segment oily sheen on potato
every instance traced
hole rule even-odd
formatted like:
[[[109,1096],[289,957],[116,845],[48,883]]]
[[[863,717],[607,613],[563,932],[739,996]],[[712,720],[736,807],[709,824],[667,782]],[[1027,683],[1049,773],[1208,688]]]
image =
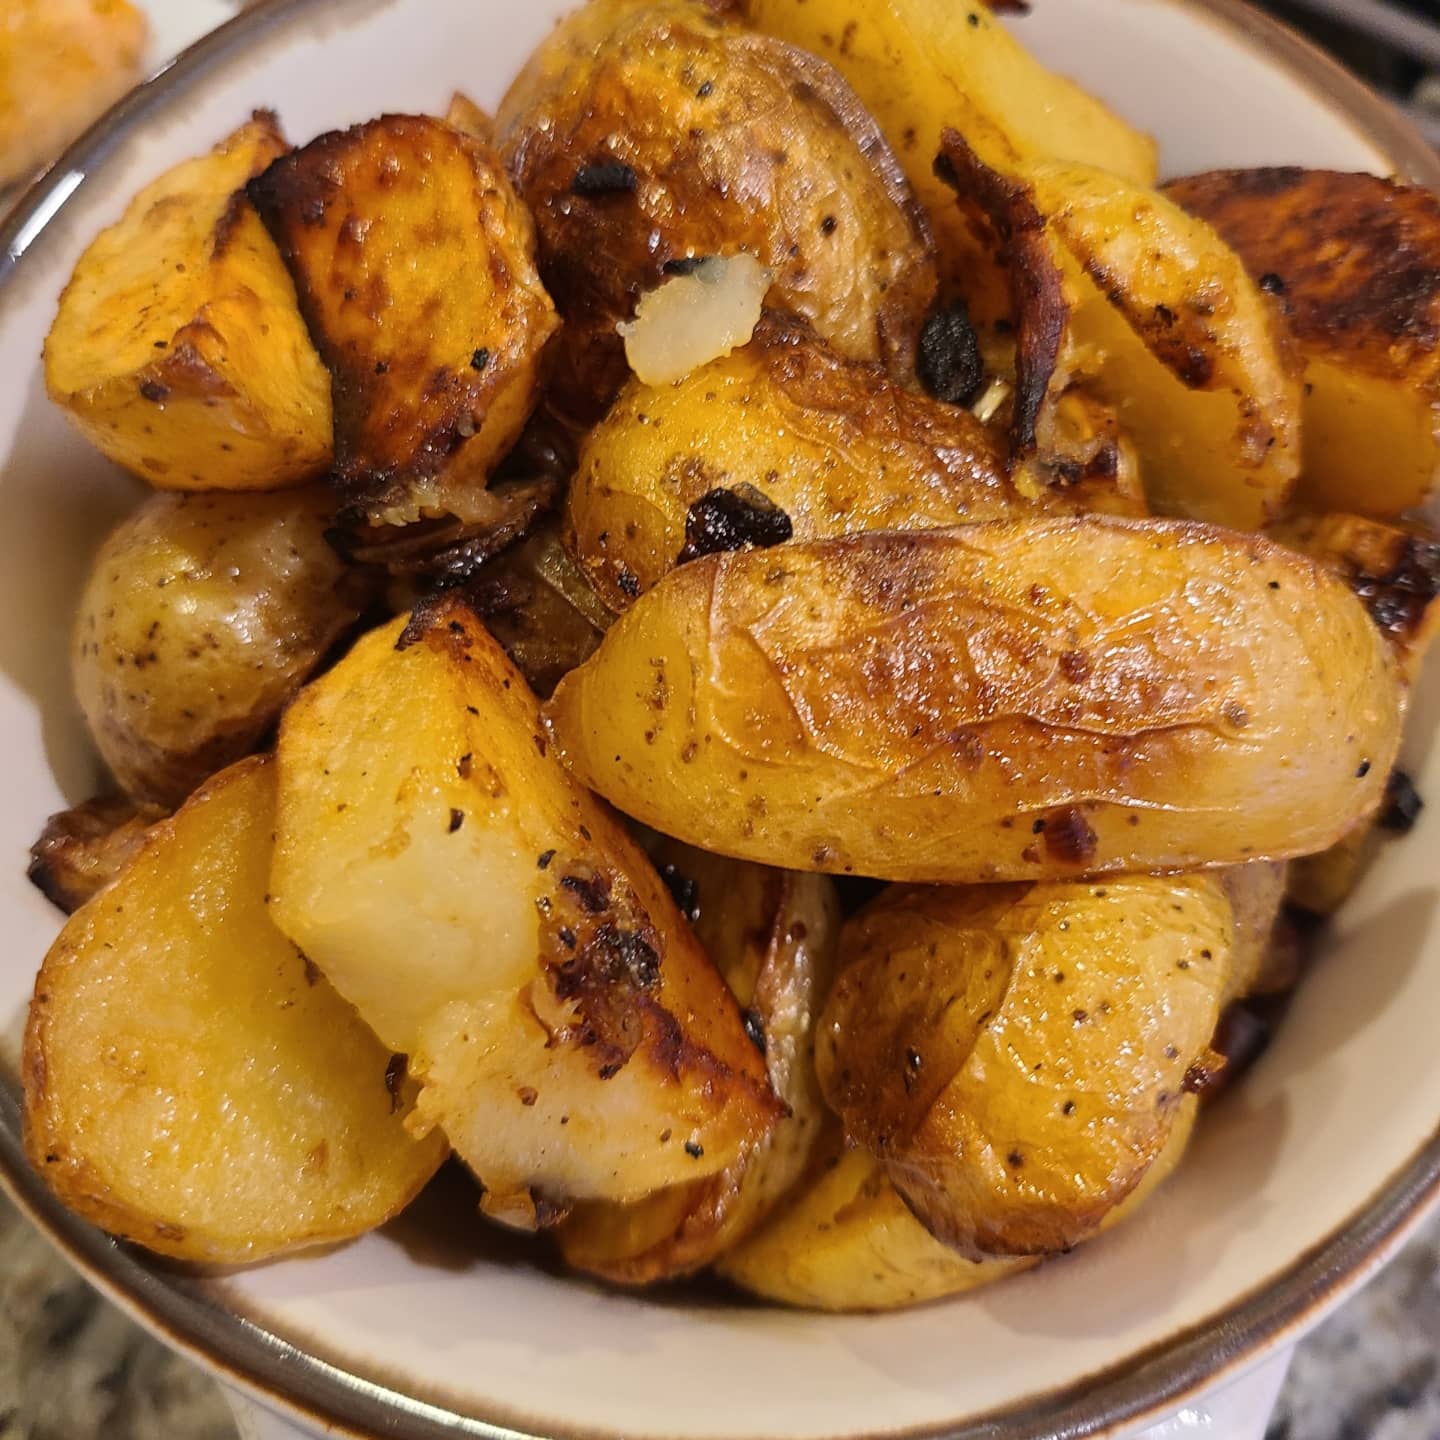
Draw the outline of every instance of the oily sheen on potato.
[[[116,883],[73,915],[46,957],[37,984],[24,1045],[25,1145],[32,1162],[69,1208],[112,1233],[180,1259],[219,1263],[254,1262],[298,1247],[344,1240],[374,1227],[404,1208],[446,1154],[442,1136],[415,1139],[407,1126],[414,1093],[392,1055],[274,925],[266,908],[276,788],[274,761],[254,757],[220,774],[152,835]]]
[[[440,1127],[485,1185],[488,1212],[521,1225],[551,1221],[576,1199],[635,1200],[653,1190],[721,1172],[767,1133],[782,1111],[733,1000],[647,858],[607,810],[572,780],[549,748],[534,697],[500,647],[463,603],[452,596],[370,634],[289,708],[279,738],[280,794],[271,911],[277,921],[419,1080],[418,1123]]]
[[[833,883],[826,877],[785,872],[718,857],[658,836],[649,851],[675,889],[700,941],[743,1008],[747,1033],[764,1058],[771,1085],[790,1113],[760,1142],[719,1175],[663,1190],[630,1205],[597,1202],[578,1205],[557,1232],[562,1253],[569,1264],[619,1283],[636,1284],[693,1272],[725,1252],[759,1224],[804,1173],[828,1118],[813,1067],[814,1021],[832,982],[840,916]]]
[[[1234,927],[1229,901],[1215,878],[1127,876],[1091,884],[1070,882],[978,887],[894,887],[847,922],[841,941],[841,973],[817,1026],[816,1065],[823,1093],[853,1139],[871,1150],[929,1232],[972,1258],[1059,1253],[1095,1233],[1164,1149],[1188,1088],[1199,1086],[1231,968]]]
[[[1043,878],[1278,859],[1323,848],[1378,804],[1397,747],[1402,699],[1393,660],[1361,605],[1336,578],[1277,545],[1193,523],[1096,518],[1022,520],[916,533],[874,533],[708,557],[676,569],[618,619],[593,657],[561,683],[547,708],[554,737],[575,774],[626,812],[702,848],[788,867],[943,883]]]
[[[263,111],[207,154],[179,164],[137,194],[120,220],[90,242],[66,287],[43,351],[47,392],[94,447],[160,489],[270,490],[301,483],[325,470],[332,453],[330,381],[301,320],[293,285],[273,244],[242,192],[246,182],[289,148],[273,116]]]

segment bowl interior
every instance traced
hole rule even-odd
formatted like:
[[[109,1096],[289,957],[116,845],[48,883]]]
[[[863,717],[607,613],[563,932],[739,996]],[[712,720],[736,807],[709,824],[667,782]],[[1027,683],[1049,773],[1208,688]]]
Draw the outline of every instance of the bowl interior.
[[[545,1435],[816,1437],[949,1429],[984,1413],[1043,1399],[1203,1327],[1324,1244],[1415,1159],[1435,1134],[1440,1067],[1431,1018],[1440,1011],[1434,848],[1440,841],[1440,804],[1406,842],[1392,845],[1336,928],[1277,1042],[1242,1088],[1211,1112],[1179,1177],[1129,1226],[1057,1264],[966,1300],[893,1316],[827,1318],[740,1306],[698,1289],[635,1299],[546,1272],[480,1229],[463,1197],[440,1185],[415,1216],[351,1246],[218,1279],[163,1275],[184,1297],[227,1306],[348,1373],[459,1414]],[[1,1131],[13,1128],[13,1064],[23,1006],[58,917],[22,877],[24,852],[46,814],[91,793],[97,769],[69,697],[66,632],[88,558],[109,524],[136,500],[136,487],[83,446],[45,401],[37,359],[59,290],[81,248],[147,178],[231,129],[255,106],[274,106],[295,140],[387,110],[436,109],[456,87],[489,105],[567,1],[431,0],[306,1],[263,11],[145,106],[143,116],[76,168],[62,167],[50,202],[11,238],[23,255],[0,294],[0,338],[10,383],[0,389],[0,586],[14,623],[0,629],[0,764],[7,801],[0,811],[0,909],[9,939],[0,958]],[[1281,162],[1388,171],[1402,163],[1315,78],[1304,79],[1235,27],[1230,0],[1039,0],[1017,28],[1043,57],[1085,82],[1161,140],[1164,171]],[[1418,701],[1409,762],[1424,794],[1440,793],[1440,767],[1428,745],[1440,694]],[[1078,1405],[1073,1434],[1087,1433],[1131,1402],[1116,1390]],[[1378,1232],[1325,1262],[1333,1269],[1373,1263]],[[1239,1331],[1214,1335],[1208,1359],[1223,1358]],[[1319,1304],[1326,1276],[1309,1274]]]

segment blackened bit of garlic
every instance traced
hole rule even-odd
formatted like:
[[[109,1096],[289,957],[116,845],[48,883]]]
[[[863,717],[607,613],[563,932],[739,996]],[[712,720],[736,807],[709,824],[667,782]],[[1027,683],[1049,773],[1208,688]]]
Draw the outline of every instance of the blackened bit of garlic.
[[[704,1151],[703,1146],[697,1142],[692,1140],[687,1140],[684,1145],[684,1150],[691,1158],[698,1159],[703,1157]]]
[[[793,526],[788,514],[754,486],[741,484],[733,488],[717,487],[704,494],[689,507],[685,524],[686,543],[677,557],[677,564],[683,564],[706,555],[749,547],[768,548],[792,539]]]
[[[921,333],[917,362],[917,373],[926,390],[937,399],[949,404],[969,406],[977,399],[985,383],[985,374],[977,337],[963,301],[934,311],[927,319]]]
[[[577,196],[593,197],[602,195],[632,193],[637,187],[637,174],[633,167],[626,163],[611,159],[586,163],[578,167],[571,184],[571,193]]]
[[[1398,834],[1408,833],[1414,826],[1425,804],[1410,776],[1404,770],[1396,769],[1391,774],[1387,783],[1384,806],[1380,814],[1379,823],[1385,829]]]
[[[674,863],[666,863],[659,868],[659,875],[685,918],[693,924],[699,920],[701,911],[698,881],[683,873]]]
[[[742,1020],[746,1035],[763,1058],[767,1052],[767,1040],[763,1021],[758,1012],[753,1009],[747,1009],[742,1012]]]

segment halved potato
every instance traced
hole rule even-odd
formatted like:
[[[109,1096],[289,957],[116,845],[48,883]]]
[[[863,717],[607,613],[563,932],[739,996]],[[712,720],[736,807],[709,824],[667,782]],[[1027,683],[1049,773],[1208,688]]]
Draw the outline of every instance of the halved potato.
[[[913,529],[1011,517],[1041,507],[1056,510],[1108,509],[1140,514],[1136,494],[1120,489],[1118,463],[1109,477],[1058,476],[1036,465],[1010,475],[1000,437],[964,409],[899,387],[875,364],[845,360],[797,322],[768,315],[750,345],[665,387],[630,383],[584,443],[567,502],[564,539],[608,607],[620,612],[678,562],[717,550],[876,529]]]
[[[138,193],[118,222],[95,237],[75,267],[44,345],[47,393],[99,450],[157,487],[177,490],[267,490],[296,485],[324,471],[332,456],[330,381],[300,318],[293,284],[273,244],[242,193],[246,182],[289,148],[272,113],[261,112],[208,154],[178,165]]]
[[[931,168],[945,127],[962,129],[990,165],[1003,169],[1025,161],[1062,158],[1099,166],[1142,186],[1155,183],[1157,160],[1155,144],[1069,80],[1043,67],[983,5],[931,0],[746,0],[745,11],[758,28],[826,58],[844,74],[893,144],[909,180],[928,209],[935,231],[943,270],[951,284],[980,301],[976,319],[992,320],[977,290],[976,264],[994,260],[988,240],[975,234],[973,217],[962,216]]]
[[[366,637],[288,709],[279,741],[281,785],[271,913],[391,1048],[406,1054],[420,1086],[416,1124],[441,1127],[487,1188],[488,1213],[519,1224],[546,1223],[578,1199],[636,1200],[655,1189],[721,1172],[766,1134],[782,1113],[735,1003],[646,857],[608,811],[570,778],[548,747],[535,699],[499,645],[453,593]]]
[[[98,116],[136,82],[148,34],[145,11],[126,0],[7,0],[0,37],[0,188],[8,187],[50,162]]]
[[[927,1231],[972,1258],[1056,1254],[1087,1238],[1134,1188],[1165,1145],[1187,1088],[1198,1089],[1230,972],[1234,928],[1229,903],[1213,878],[1127,876],[1096,884],[890,889],[847,922],[841,940],[841,971],[816,1029],[816,1064],[822,1091],[852,1137],[874,1153]]]
[[[831,982],[841,914],[832,882],[822,877],[790,873],[728,860],[658,836],[649,848],[706,950],[743,1008],[747,1032],[763,1056],[773,1089],[790,1111],[765,1138],[719,1175],[663,1190],[629,1206],[595,1202],[578,1205],[557,1232],[562,1253],[569,1264],[622,1284],[641,1284],[698,1270],[755,1228],[804,1173],[828,1118],[813,1068],[814,1022]]]
[[[862,1148],[844,1146],[838,1123],[833,1126],[823,1160],[806,1183],[796,1189],[770,1221],[716,1263],[717,1272],[761,1298],[784,1304],[829,1311],[882,1311],[959,1295],[1036,1266],[1039,1257],[990,1257],[976,1262],[939,1241],[926,1230],[891,1183],[882,1163]],[[1198,1100],[1186,1095],[1175,1113],[1167,1142],[1135,1188],[1099,1225],[1102,1233],[1132,1215],[1176,1169],[1187,1147],[1198,1111]]]
[[[593,0],[563,21],[533,56],[499,107],[496,135],[518,190],[536,216],[541,272],[565,320],[555,388],[567,409],[586,421],[598,418],[628,375],[617,326],[631,318],[639,296],[709,256],[748,254],[771,272],[770,303],[807,319],[845,356],[881,360],[904,376],[913,372],[915,342],[936,283],[928,229],[885,139],[844,80],[824,62],[769,37],[746,32],[702,0]]]
[[[1440,477],[1440,300],[1440,195],[1370,175],[1283,168],[1212,172],[1168,183],[1165,194],[1215,227],[1284,310],[1305,366],[1303,465],[1295,499],[1306,508],[1393,517],[1422,503]]]
[[[102,756],[124,789],[137,798],[174,806],[209,775],[257,746],[290,698],[358,616],[372,588],[370,577],[347,568],[326,539],[334,500],[320,488],[263,495],[153,495],[111,533],[93,562],[71,639],[72,670],[78,701]]]
[[[333,481],[350,506],[371,523],[396,525],[445,514],[471,520],[493,466],[518,437],[539,395],[542,353],[559,322],[534,266],[534,230],[492,149],[474,136],[432,117],[389,115],[343,132],[330,132],[272,164],[247,190],[293,275],[305,321],[334,380],[336,461]]]
[[[1258,861],[1217,871],[1216,876],[1231,906],[1234,926],[1234,939],[1229,979],[1221,1006],[1252,993],[1267,964],[1276,927],[1286,895],[1288,875],[1293,865],[1306,863],[1302,860],[1288,863]]]
[[[794,868],[951,883],[1203,866],[1307,853],[1327,845],[1377,805],[1399,741],[1401,693],[1392,658],[1357,599],[1316,565],[1268,541],[1185,522],[1044,518],[902,534],[881,532],[712,556],[675,569],[617,620],[592,658],[561,682],[547,710],[555,737],[574,772],[626,812],[702,848]]]
[[[1155,510],[1254,530],[1279,513],[1299,469],[1300,384],[1278,311],[1217,233],[1163,197],[1094,167],[1051,161],[1025,164],[1008,176],[990,170],[967,138],[947,130],[942,167],[963,199],[992,213],[1005,196],[1009,211],[1032,217],[1026,232],[1031,251],[1017,275],[1012,264],[1017,332],[1017,441],[1022,447],[1032,439],[1044,403],[1077,378],[1111,406],[1138,449],[1148,499]],[[1040,295],[1022,293],[1047,267],[1059,271]]]
[[[136,803],[124,797],[97,797],[79,806],[51,816],[31,849],[27,877],[57,906],[69,914],[115,881],[147,841],[154,826],[168,814],[163,807]]]
[[[409,1125],[414,1089],[401,1064],[269,920],[267,891],[275,810],[275,766],[257,757],[224,771],[156,831],[116,884],[74,914],[45,959],[31,1006],[23,1060],[26,1153],[57,1195],[77,1214],[115,1234],[176,1258],[217,1263],[253,1262],[298,1247],[340,1241],[371,1229],[404,1208],[446,1154],[441,1135],[415,1139]]]

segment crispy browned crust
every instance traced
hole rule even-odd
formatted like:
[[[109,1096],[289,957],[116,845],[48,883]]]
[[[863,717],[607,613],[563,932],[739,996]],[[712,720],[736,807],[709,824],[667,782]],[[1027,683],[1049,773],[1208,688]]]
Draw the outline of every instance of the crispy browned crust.
[[[335,484],[354,511],[385,522],[448,513],[467,518],[466,492],[483,490],[488,466],[514,442],[538,393],[536,363],[556,321],[533,267],[531,227],[493,154],[475,137],[431,117],[389,115],[347,131],[328,133],[278,161],[249,185],[249,194],[295,279],[301,311],[332,377],[336,443]]]
[[[1385,375],[1403,374],[1440,392],[1440,195],[1370,175],[1282,167],[1212,172],[1169,182],[1163,193],[1216,228],[1261,285],[1278,299],[1302,348],[1342,364]]]
[[[962,204],[980,210],[998,241],[1000,261],[1008,277],[1015,320],[1016,354],[1016,388],[1011,425],[1012,456],[1019,459],[1035,451],[1037,424],[1055,374],[1068,321],[1069,308],[1064,293],[1062,274],[1045,240],[1045,221],[1026,185],[985,165],[959,133],[949,128],[943,134],[935,173],[955,190]]]
[[[770,37],[747,33],[697,3],[663,3],[627,11],[593,47],[563,26],[517,81],[498,112],[496,133],[516,186],[536,218],[541,272],[566,321],[555,387],[570,413],[597,419],[629,373],[615,325],[630,318],[640,295],[662,283],[675,265],[707,255],[750,253],[773,271],[772,302],[803,315],[847,354],[884,359],[898,374],[912,375],[916,339],[935,286],[934,260],[925,218],[882,134],[841,76],[823,62]],[[596,20],[582,12],[573,22],[575,31]]]
[[[27,877],[59,908],[70,914],[115,880],[146,841],[151,827],[168,813],[163,807],[136,802],[124,796],[97,797],[69,810],[52,815],[31,849]]]

